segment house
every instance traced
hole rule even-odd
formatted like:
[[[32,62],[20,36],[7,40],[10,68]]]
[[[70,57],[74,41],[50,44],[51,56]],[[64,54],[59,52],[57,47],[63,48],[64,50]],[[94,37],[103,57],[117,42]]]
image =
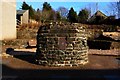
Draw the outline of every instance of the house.
[[[29,10],[17,10],[17,24],[28,24],[29,18]]]
[[[105,15],[105,14],[98,10],[95,14],[94,13],[92,17],[88,19],[88,22],[93,22],[97,23],[101,21],[106,19],[107,18],[109,17]]]
[[[16,39],[16,0],[9,1],[7,0],[8,1],[4,0],[0,0],[0,40],[3,40]]]

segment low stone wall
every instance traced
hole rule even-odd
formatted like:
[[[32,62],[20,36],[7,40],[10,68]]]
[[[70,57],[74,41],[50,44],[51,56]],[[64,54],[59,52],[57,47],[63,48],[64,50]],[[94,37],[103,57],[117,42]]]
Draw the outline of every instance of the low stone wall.
[[[118,42],[112,42],[110,48],[111,49],[120,49],[120,41]]]
[[[78,66],[82,64],[82,65],[88,62],[88,54],[87,39],[87,35],[84,28],[76,24],[63,25],[61,24],[57,25],[59,24],[53,24],[49,25],[41,26],[38,31],[37,36],[37,43],[36,47],[37,45],[36,56],[36,61],[38,61],[38,63],[42,65],[55,66]]]

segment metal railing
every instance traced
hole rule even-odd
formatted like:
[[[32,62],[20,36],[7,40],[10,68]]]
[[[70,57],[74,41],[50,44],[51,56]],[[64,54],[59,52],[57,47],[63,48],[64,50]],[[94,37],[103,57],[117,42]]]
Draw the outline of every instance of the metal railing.
[[[16,18],[17,26],[18,28],[21,24],[21,21],[17,19]]]

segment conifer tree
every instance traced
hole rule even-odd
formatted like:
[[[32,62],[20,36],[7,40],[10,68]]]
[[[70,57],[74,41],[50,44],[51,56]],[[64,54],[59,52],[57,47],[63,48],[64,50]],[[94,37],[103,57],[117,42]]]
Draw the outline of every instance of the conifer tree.
[[[41,10],[46,11],[52,10],[52,8],[49,3],[45,2],[43,4],[43,9]]]
[[[21,7],[23,7],[20,9],[25,10],[29,10],[29,18],[34,19],[35,17],[35,11],[32,7],[30,4],[30,6],[24,1]]]
[[[20,9],[24,10],[28,10],[29,9],[29,5],[24,1],[21,7],[23,7]]]
[[[72,6],[71,9],[70,9],[67,17],[70,22],[77,22],[77,14],[74,10]]]
[[[78,17],[78,22],[85,23],[86,23],[89,17],[90,12],[86,9],[83,9],[79,12]]]

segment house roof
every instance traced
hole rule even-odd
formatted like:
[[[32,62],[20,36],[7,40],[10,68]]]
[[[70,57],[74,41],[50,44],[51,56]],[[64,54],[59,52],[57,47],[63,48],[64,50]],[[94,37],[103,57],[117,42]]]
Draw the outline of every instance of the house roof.
[[[105,15],[105,14],[100,11],[98,11],[93,15],[98,16],[108,17]]]
[[[22,15],[28,10],[17,10],[17,15]]]
[[[100,16],[104,17],[104,19],[108,17],[108,16],[105,15],[105,14],[98,10],[95,14],[93,14],[89,20],[93,20],[97,17],[95,16]]]

